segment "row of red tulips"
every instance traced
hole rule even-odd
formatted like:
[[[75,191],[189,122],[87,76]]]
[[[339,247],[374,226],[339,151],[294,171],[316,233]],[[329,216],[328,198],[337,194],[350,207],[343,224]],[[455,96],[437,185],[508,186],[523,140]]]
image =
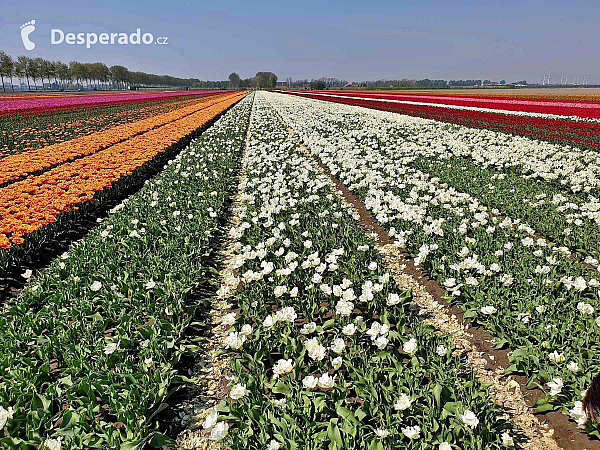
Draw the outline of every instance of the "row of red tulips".
[[[516,116],[465,110],[459,110],[419,105],[383,102],[376,100],[321,96],[310,93],[291,93],[299,96],[359,106],[388,111],[463,125],[489,129],[502,132],[513,133],[518,135],[586,148],[600,148],[600,124],[594,123]]]
[[[368,99],[379,99],[429,103],[444,105],[451,105],[465,107],[484,108],[500,110],[568,116],[575,116],[583,118],[600,118],[600,101],[589,101],[559,100],[547,97],[539,97],[534,100],[511,97],[489,96],[480,96],[440,95],[428,93],[397,93],[375,92],[331,91],[324,91],[324,93],[351,97],[360,97]]]

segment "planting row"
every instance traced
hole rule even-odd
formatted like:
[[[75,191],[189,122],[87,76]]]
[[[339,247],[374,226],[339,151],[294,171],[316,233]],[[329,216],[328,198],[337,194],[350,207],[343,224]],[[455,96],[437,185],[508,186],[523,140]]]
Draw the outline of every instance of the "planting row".
[[[377,134],[386,134],[389,139],[396,138],[398,143],[391,150],[393,156],[404,158],[402,162],[423,170],[458,188],[474,195],[484,204],[492,208],[497,207],[504,213],[527,222],[544,235],[580,254],[584,259],[589,256],[592,262],[600,257],[597,246],[600,204],[597,199],[596,176],[599,169],[597,155],[529,140],[517,139],[495,133],[491,135],[481,132],[475,139],[470,129],[454,127],[447,129],[442,125],[387,113],[361,114],[361,127],[375,126],[378,131],[371,134],[371,139],[377,141]],[[568,166],[573,175],[569,179],[560,178]],[[522,156],[520,161],[513,153]],[[451,131],[457,138],[452,140]]]
[[[310,148],[337,178],[359,197],[377,220],[396,240],[396,245],[405,248],[415,257],[415,261],[443,286],[454,301],[464,306],[466,317],[481,323],[496,336],[496,346],[501,347],[508,344],[513,351],[509,371],[524,372],[547,392],[546,399],[537,403],[540,410],[561,408],[579,423],[586,421],[579,402],[593,375],[600,371],[600,320],[596,316],[600,296],[598,275],[570,258],[570,251],[535,236],[535,230],[515,219],[500,215],[484,205],[480,199],[461,191],[411,165],[415,161],[408,151],[398,151],[405,143],[402,137],[388,133],[384,121],[372,121],[373,111],[270,93],[269,99],[290,126],[298,132]],[[597,425],[589,423],[588,431],[598,435]],[[458,181],[468,174],[459,172],[454,175]],[[412,142],[406,142],[409,148],[417,148]],[[437,142],[429,142],[429,147],[435,147]]]
[[[597,192],[600,181],[600,154],[596,151],[585,150],[564,145],[557,145],[530,139],[508,135],[492,131],[459,126],[454,126],[430,120],[425,120],[404,115],[382,114],[384,116],[402,126],[413,142],[424,147],[430,147],[431,151],[443,158],[449,154],[469,158],[483,165],[505,170],[512,170],[516,173],[566,186],[574,192]]]
[[[29,245],[14,251],[23,253],[51,238],[53,231],[45,228],[49,223],[63,228],[66,224],[57,223],[65,213],[73,213],[81,206],[85,206],[102,195],[109,194],[114,185],[119,185],[119,190],[123,188],[136,172],[153,163],[154,159],[167,151],[176,147],[182,139],[190,135],[240,99],[239,93],[220,102],[182,118],[97,152],[89,156],[59,166],[42,174],[8,185],[0,190],[0,208],[3,212],[0,218],[0,267],[6,267],[16,256],[11,250],[25,243]]]
[[[366,98],[353,98],[337,96],[316,95],[309,93],[301,93],[303,97],[312,98],[388,111],[461,125],[523,136],[536,139],[541,139],[560,145],[567,144],[594,151],[600,146],[600,124],[594,122],[590,123],[580,120],[572,120],[565,118],[522,117],[517,114],[510,115],[500,110],[493,111],[495,112],[464,109],[445,108],[435,105],[421,104],[417,102],[395,102],[383,101]]]
[[[424,151],[412,153],[416,157],[409,164],[450,185],[477,198],[483,204],[492,209],[496,208],[499,212],[521,220],[560,246],[565,246],[587,263],[597,268],[600,251],[598,244],[600,240],[600,202],[591,195],[587,200],[542,181],[523,178],[512,173],[499,173],[495,170],[481,166],[471,161],[454,157],[442,160],[427,157]]]
[[[410,308],[411,291],[398,287],[379,261],[374,244],[356,223],[357,213],[338,198],[327,177],[320,173],[309,156],[304,154],[299,142],[264,99],[267,94],[257,93],[251,120],[248,144],[243,163],[244,178],[240,185],[241,202],[235,211],[238,222],[229,232],[234,253],[228,263],[229,275],[219,292],[234,304],[222,321],[231,327],[223,343],[232,357],[232,378],[227,401],[214,408],[203,425],[214,439],[226,438],[229,449],[380,449],[387,448],[492,449],[514,444],[512,425],[502,418],[484,386],[477,381],[461,356],[455,356],[448,337],[437,336],[432,328],[421,323]]]
[[[63,109],[69,109],[77,107],[86,107],[99,105],[118,104],[182,97],[192,95],[222,93],[223,91],[216,91],[170,91],[136,92],[99,93],[64,95],[59,94],[49,95],[17,95],[7,96],[0,99],[0,116],[18,113],[23,113],[36,114],[49,111],[57,111]]]
[[[504,98],[495,96],[475,95],[468,96],[452,95],[437,95],[430,93],[365,92],[342,91],[310,92],[314,95],[332,96],[345,98],[371,99],[380,101],[419,105],[459,110],[467,110],[481,112],[488,112],[503,113],[511,115],[519,115],[524,117],[561,118],[572,118],[576,120],[596,119],[600,118],[600,104],[596,101],[560,101],[549,99],[539,98],[535,100],[515,98]],[[302,94],[307,91],[298,91]]]
[[[38,173],[58,165],[92,154],[138,135],[183,118],[208,107],[226,100],[237,94],[224,94],[195,100],[188,106],[184,106],[164,114],[154,116],[131,123],[121,125],[64,142],[6,157],[0,160],[1,171],[0,176],[0,186],[25,178],[30,175]]]
[[[0,117],[0,158],[62,142],[120,125],[133,122],[169,112],[186,105],[200,97],[196,95],[188,97],[180,97],[110,105],[95,105],[58,111],[49,111],[37,114],[13,114]]]
[[[218,231],[235,189],[251,106],[251,98],[242,101],[171,162],[161,175],[150,181],[138,192],[113,210],[112,215],[87,237],[75,245],[32,280],[20,295],[4,307],[0,320],[0,447],[27,449],[87,448],[142,449],[148,444],[157,447],[171,442],[156,431],[156,414],[164,408],[164,401],[173,392],[176,373],[173,367],[187,347],[182,337],[197,307],[189,298],[190,291],[211,278],[212,267],[211,252],[217,243]]]

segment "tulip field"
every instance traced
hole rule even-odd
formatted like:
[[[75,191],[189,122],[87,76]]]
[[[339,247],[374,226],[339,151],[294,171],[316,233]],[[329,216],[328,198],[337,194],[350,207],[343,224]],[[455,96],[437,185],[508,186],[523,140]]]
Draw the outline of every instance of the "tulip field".
[[[562,100],[538,98],[528,99],[493,98],[428,95],[410,95],[337,92],[293,92],[297,95],[394,112],[446,122],[508,133],[564,144],[576,145],[580,147],[594,149],[600,147],[600,100]]]
[[[156,163],[155,158],[173,147],[199,127],[239,100],[239,94],[221,94],[195,100],[191,105],[182,105],[175,110],[127,124],[118,125],[96,133],[82,136],[60,143],[8,156],[2,159],[3,169],[0,184],[0,203],[3,213],[0,219],[0,249],[8,250],[0,256],[0,271],[45,241],[52,233],[67,225],[84,209],[102,202],[102,197],[113,195],[127,186],[138,172],[147,170],[148,166]],[[50,224],[54,230],[47,229]]]
[[[248,101],[244,101],[166,165],[164,171],[117,207],[83,241],[79,241],[30,281],[14,301],[7,302],[0,320],[1,338],[0,425],[3,431],[0,444],[4,448],[142,448],[149,442],[156,444],[166,439],[154,430],[152,419],[167,397],[176,377],[173,364],[186,348],[181,335],[193,316],[194,306],[185,302],[186,295],[193,286],[202,283],[210,269],[206,254],[214,243],[214,235],[235,185],[233,176],[239,165],[239,154],[249,113]],[[42,174],[49,180],[56,174],[57,183],[40,183],[29,191],[21,191],[26,199],[15,199],[13,205],[28,204],[21,216],[36,208],[42,214],[65,214],[40,205],[35,196],[40,194],[54,205],[70,197],[67,187],[87,191],[89,196],[118,182],[118,177],[129,177],[137,166],[141,166],[240,99],[240,94],[220,94],[210,102],[162,125],[154,124],[156,132],[143,132],[125,142],[140,138],[139,144],[129,144],[126,156],[109,145],[75,161],[79,166],[65,170],[70,163],[64,163]],[[79,163],[107,151],[111,152],[89,164]],[[77,174],[79,179],[62,187],[60,182]],[[39,191],[51,187],[58,190],[49,195]],[[43,225],[35,224],[42,234],[48,233]],[[9,184],[4,190],[13,189],[16,184]],[[74,199],[84,201],[79,193]]]
[[[116,125],[131,123],[141,119],[147,118],[179,108],[183,104],[192,102],[198,97],[211,94],[200,94],[196,96],[182,97],[152,98],[135,102],[107,103],[99,103],[90,108],[83,105],[65,109],[49,108],[35,108],[29,111],[20,110],[13,113],[2,115],[0,121],[2,125],[0,132],[0,156],[3,157],[32,150],[111,128]]]
[[[150,448],[444,450],[599,448],[600,425],[583,410],[582,399],[600,369],[600,152],[600,101],[592,99],[528,96],[328,91],[176,91],[145,93],[3,96],[0,102],[0,282],[14,287],[0,302],[0,448],[61,450],[86,448],[139,450]],[[85,221],[88,225],[83,237],[69,241],[70,231]]]

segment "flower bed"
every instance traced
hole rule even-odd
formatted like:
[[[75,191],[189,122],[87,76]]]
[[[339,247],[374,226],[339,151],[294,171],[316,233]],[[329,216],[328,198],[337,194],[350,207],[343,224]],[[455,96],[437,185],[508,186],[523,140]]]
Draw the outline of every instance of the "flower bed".
[[[395,115],[272,94],[269,99],[291,127],[299,133],[310,148],[337,178],[360,198],[378,221],[396,240],[396,245],[407,249],[418,264],[445,287],[451,300],[463,306],[466,316],[483,325],[495,335],[497,348],[508,345],[513,351],[508,372],[522,372],[548,394],[536,406],[541,411],[560,408],[581,425],[586,418],[581,409],[581,395],[589,387],[592,376],[600,371],[599,320],[594,312],[600,307],[599,274],[570,259],[570,250],[535,235],[535,230],[514,218],[500,215],[498,210],[485,206],[486,202],[452,187],[452,181],[461,186],[467,186],[468,169],[456,166],[441,179],[420,170],[413,154],[423,151],[410,140],[421,123],[426,129],[418,141],[442,154],[445,149],[437,145],[436,134],[426,131],[430,123],[413,121],[398,133],[392,133],[384,120],[395,121]],[[589,421],[586,429],[593,435],[598,435],[597,425]],[[474,141],[468,151],[475,151],[481,141]]]
[[[4,307],[0,320],[0,412],[7,412],[0,437],[0,447],[26,449],[57,448],[141,449],[148,445],[156,447],[172,442],[156,430],[156,414],[162,410],[177,378],[173,367],[182,352],[193,349],[182,338],[197,305],[189,301],[189,292],[211,278],[211,251],[217,243],[218,229],[237,184],[236,175],[239,168],[251,102],[245,99],[173,160],[161,175],[147,183],[143,189],[113,210],[113,214],[86,238],[75,245],[48,268],[32,279],[19,297]]]
[[[66,95],[59,94],[51,95],[38,95],[8,96],[0,98],[0,116],[7,114],[22,113],[36,113],[45,112],[49,110],[55,111],[77,107],[104,104],[121,104],[129,102],[136,102],[188,96],[193,95],[222,93],[223,91],[212,90],[214,91],[169,91],[147,92],[142,93],[138,92],[128,92],[89,94]]]
[[[424,441],[443,450],[451,448],[503,448],[503,443],[512,443],[512,425],[500,417],[484,386],[477,382],[462,357],[454,355],[448,337],[438,336],[409,310],[411,292],[399,288],[379,262],[373,244],[354,220],[355,212],[337,197],[327,177],[321,174],[268,104],[262,92],[257,94],[251,121],[247,152],[244,158],[245,181],[240,185],[242,203],[235,210],[239,225],[230,230],[234,251],[229,263],[230,275],[219,293],[233,302],[231,313],[222,318],[231,328],[223,343],[232,357],[229,399],[213,410],[203,425],[215,440],[227,436],[226,445],[233,449],[319,448],[346,449],[420,448]]]
[[[407,93],[334,91],[298,91],[303,94],[369,99],[381,101],[404,102],[408,104],[419,104],[437,106],[441,108],[471,110],[493,110],[510,114],[535,116],[540,115],[575,117],[583,119],[600,119],[600,102],[593,100],[588,101],[564,100],[538,98],[534,100],[518,98],[503,98],[496,96],[483,96],[473,95],[469,96],[451,95],[437,95],[430,93]]]
[[[194,95],[195,96],[178,97],[137,102],[128,102],[123,104],[93,105],[62,110],[49,110],[43,113],[33,114],[26,114],[16,113],[0,117],[0,158],[19,153],[34,150],[105,130],[112,127],[133,122],[173,111],[178,108],[187,106],[204,96]]]
[[[237,96],[237,94],[224,94],[196,100],[190,105],[179,108],[164,114],[141,120],[131,123],[113,127],[107,130],[98,132],[61,143],[7,157],[0,160],[0,186],[22,179],[50,168],[97,152],[141,134],[183,118],[204,109]]]
[[[44,226],[57,222],[62,214],[75,210],[122,180],[126,180],[129,176],[159,155],[175,145],[183,138],[189,135],[239,100],[240,96],[233,96],[228,99],[176,121],[147,132],[83,158],[59,166],[38,176],[15,183],[0,189],[0,208],[3,212],[0,222],[0,262],[8,262],[12,257],[8,249],[25,243],[25,237],[39,231],[43,232]]]
[[[596,123],[597,119],[589,119],[565,116],[547,117],[543,114],[529,113],[534,115],[516,112],[510,116],[504,110],[465,110],[425,104],[404,103],[396,103],[363,98],[351,98],[314,95],[310,93],[294,94],[294,95],[365,107],[436,120],[462,125],[513,134],[547,141],[558,144],[566,144],[597,151],[600,141],[600,124]],[[588,124],[587,120],[594,120]]]

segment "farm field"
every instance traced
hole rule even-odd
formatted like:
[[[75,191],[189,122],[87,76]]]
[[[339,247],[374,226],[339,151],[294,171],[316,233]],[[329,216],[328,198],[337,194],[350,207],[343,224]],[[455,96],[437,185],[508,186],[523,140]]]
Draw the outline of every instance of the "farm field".
[[[545,100],[550,99],[559,100],[568,99],[582,101],[592,101],[600,99],[600,88],[596,87],[574,87],[573,86],[560,88],[554,87],[533,87],[513,89],[462,88],[446,89],[442,88],[433,90],[424,88],[422,89],[400,90],[382,90],[381,92],[391,93],[418,94],[422,93],[428,95],[432,94],[439,95],[463,95],[483,97],[494,96],[505,98],[528,98],[533,99],[540,98]]]
[[[600,449],[600,426],[582,410],[582,398],[600,369],[600,232],[600,100],[568,97],[336,91],[176,91],[172,92],[78,95],[5,95],[0,98],[0,289],[0,444],[0,448],[39,449],[113,448],[346,449]]]
[[[292,94],[389,111],[446,122],[491,130],[544,140],[564,145],[573,145],[584,148],[595,149],[600,145],[600,104],[598,99],[585,101],[559,98],[500,96],[437,95],[433,93],[422,93],[410,94],[400,93],[340,92],[296,91],[286,91]]]
[[[118,104],[137,103],[150,100],[157,100],[173,98],[184,98],[193,95],[208,95],[212,93],[217,93],[220,91],[154,91],[152,92],[87,93],[77,94],[17,94],[0,96],[0,114],[3,115],[18,112],[23,113],[28,112],[55,111],[63,109],[70,109],[74,107]]]
[[[190,289],[205,282],[211,269],[207,257],[214,245],[215,233],[235,184],[232,175],[239,165],[241,146],[249,113],[249,102],[245,100],[166,165],[164,170],[133,195],[126,198],[82,241],[76,243],[31,281],[14,300],[6,302],[1,320],[2,378],[0,389],[3,434],[0,443],[4,448],[37,448],[41,445],[51,448],[141,448],[148,443],[164,443],[166,438],[154,431],[152,419],[161,409],[173,386],[176,376],[173,366],[189,342],[182,342],[182,332],[190,323],[196,307],[185,300]],[[126,180],[132,176],[132,165],[156,161],[158,152],[164,152],[184,137],[240,100],[240,93],[221,95],[214,103],[175,122],[173,131],[157,128],[161,133],[129,147],[128,158],[120,160],[116,152],[87,166],[95,170],[88,174],[84,169],[68,170],[81,176],[78,182],[68,185],[88,189],[111,189],[120,169]],[[68,195],[62,189],[54,195]],[[103,171],[111,172],[110,179]]]
[[[112,194],[130,185],[137,172],[145,170],[154,163],[156,157],[177,145],[184,138],[239,100],[239,93],[229,93],[198,100],[189,106],[181,107],[173,111],[129,124],[116,126],[103,131],[69,141],[6,157],[1,160],[4,168],[0,190],[0,202],[3,212],[0,222],[0,248],[7,250],[0,258],[0,265],[3,269],[22,254],[34,249],[80,214],[80,207],[98,206],[103,201],[100,197]]]
[[[531,382],[551,386],[547,396],[537,404],[544,409],[561,409],[575,417],[583,393],[598,370],[596,340],[599,332],[594,313],[598,306],[598,253],[595,215],[597,200],[597,155],[592,151],[469,128],[446,125],[440,122],[317,101],[299,100],[292,95],[273,97],[273,102],[286,120],[325,166],[361,200],[376,219],[431,277],[437,279],[453,303],[460,304],[468,317],[491,331],[499,348],[506,345],[512,350],[508,371],[525,373]],[[588,424],[590,433],[597,434],[597,429]]]
[[[91,107],[84,105],[58,110],[51,108],[40,108],[27,111],[18,110],[13,113],[4,115],[0,121],[2,125],[0,140],[0,156],[6,156],[47,146],[104,130],[116,125],[130,123],[175,109],[186,103],[192,102],[196,98],[202,96],[208,96],[212,94],[199,94],[199,95],[171,97],[141,100],[137,102],[111,103],[98,103]]]

